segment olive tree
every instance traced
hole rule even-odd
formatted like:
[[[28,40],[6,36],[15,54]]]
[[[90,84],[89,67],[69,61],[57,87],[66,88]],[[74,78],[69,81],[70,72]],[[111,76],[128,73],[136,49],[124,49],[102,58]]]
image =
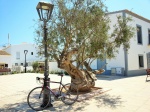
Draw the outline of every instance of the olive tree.
[[[44,50],[43,48],[44,44],[48,44],[49,59],[54,59],[58,63],[58,67],[65,70],[71,77],[71,84],[74,91],[77,87],[81,91],[87,91],[91,88],[95,86],[96,76],[94,75],[103,73],[104,71],[102,68],[98,70],[92,70],[91,66],[90,66],[92,62],[96,59],[109,59],[114,58],[117,52],[122,44],[127,50],[129,47],[130,38],[132,38],[134,34],[134,28],[127,24],[131,21],[131,18],[125,18],[119,15],[117,22],[114,26],[112,33],[109,33],[110,27],[110,20],[107,14],[107,8],[101,0],[55,0],[54,5],[54,9],[52,13],[51,21],[47,24],[48,32],[48,38],[47,42],[44,42],[41,37],[43,36],[43,25],[39,22],[39,26],[36,30],[37,35],[38,33],[38,38],[36,38],[38,44],[40,48],[40,52],[42,55]]]

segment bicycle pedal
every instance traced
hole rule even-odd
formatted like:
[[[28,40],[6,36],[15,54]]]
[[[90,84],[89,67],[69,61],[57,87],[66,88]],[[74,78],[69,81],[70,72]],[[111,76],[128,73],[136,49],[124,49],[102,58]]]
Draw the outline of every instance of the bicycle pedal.
[[[56,102],[57,101],[60,99],[57,97],[54,98]]]

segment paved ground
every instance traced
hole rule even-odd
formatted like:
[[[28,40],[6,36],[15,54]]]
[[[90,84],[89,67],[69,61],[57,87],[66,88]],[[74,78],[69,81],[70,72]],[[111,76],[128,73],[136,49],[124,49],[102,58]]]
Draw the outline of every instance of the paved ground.
[[[150,81],[147,82],[145,81],[146,77],[146,75],[143,76],[130,77],[124,78],[126,77],[112,76],[99,76],[97,82],[96,80],[96,85],[97,87],[101,87],[105,90],[111,89],[112,90],[103,93],[91,98],[92,99],[81,101],[83,102],[78,102],[71,106],[66,105],[64,104],[60,101],[56,101],[53,103],[54,107],[48,109],[43,112],[98,112],[150,112]],[[0,112],[35,112],[29,108],[26,101],[27,96],[30,90],[38,85],[35,80],[36,76],[44,76],[41,74],[35,74],[28,73],[24,74],[20,74],[12,75],[0,76]],[[60,76],[54,75],[50,75],[50,78],[57,81],[60,79]],[[64,76],[63,78],[63,82],[66,83],[70,82],[70,77],[68,76]],[[56,85],[51,85],[51,87],[55,88],[58,86]],[[150,80],[150,76],[149,79]]]

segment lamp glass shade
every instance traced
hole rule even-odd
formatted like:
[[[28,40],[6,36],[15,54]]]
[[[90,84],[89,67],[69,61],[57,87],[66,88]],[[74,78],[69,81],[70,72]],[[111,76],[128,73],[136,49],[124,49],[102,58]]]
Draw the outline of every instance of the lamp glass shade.
[[[36,8],[40,19],[42,21],[49,21],[51,16],[51,15],[54,5],[53,5],[49,3],[43,2],[39,2]]]

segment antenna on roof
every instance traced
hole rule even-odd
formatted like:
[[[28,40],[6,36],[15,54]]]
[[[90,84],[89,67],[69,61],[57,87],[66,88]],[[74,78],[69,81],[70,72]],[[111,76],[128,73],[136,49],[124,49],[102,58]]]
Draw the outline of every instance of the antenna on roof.
[[[10,45],[9,40],[9,32],[8,35],[8,47]]]

